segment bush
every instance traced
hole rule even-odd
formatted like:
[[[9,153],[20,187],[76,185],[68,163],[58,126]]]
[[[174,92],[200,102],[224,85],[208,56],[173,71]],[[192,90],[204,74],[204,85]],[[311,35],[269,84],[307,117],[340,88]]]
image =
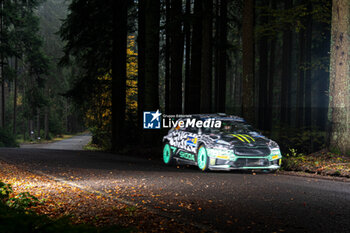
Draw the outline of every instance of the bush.
[[[107,131],[102,130],[95,127],[93,128],[91,128],[90,131],[92,134],[92,139],[91,143],[97,145],[102,148],[102,149],[107,150],[111,148],[111,133]]]
[[[40,233],[59,233],[63,232],[68,233],[78,233],[82,232],[89,233],[101,233],[124,232],[131,232],[131,230],[119,227],[120,226],[111,226],[107,228],[95,228],[97,227],[82,224],[78,225],[72,225],[67,217],[62,218],[55,220],[51,219],[45,215],[39,215],[29,209],[31,207],[39,204],[39,200],[28,192],[21,193],[13,197],[11,197],[13,193],[11,185],[0,181],[0,232],[3,233],[33,232]]]
[[[16,141],[15,137],[8,131],[10,130],[4,129],[0,129],[0,147],[17,147],[19,146],[17,142]]]

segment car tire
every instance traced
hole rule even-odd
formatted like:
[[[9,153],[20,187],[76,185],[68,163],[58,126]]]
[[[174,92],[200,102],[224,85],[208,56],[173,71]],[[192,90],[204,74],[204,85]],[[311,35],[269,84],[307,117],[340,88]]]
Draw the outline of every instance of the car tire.
[[[163,147],[163,161],[166,165],[170,165],[173,164],[174,161],[171,148],[170,147],[169,143],[165,143]]]
[[[204,145],[201,145],[198,150],[197,155],[197,163],[198,167],[201,171],[205,171],[209,170],[209,159],[207,153],[207,151]]]

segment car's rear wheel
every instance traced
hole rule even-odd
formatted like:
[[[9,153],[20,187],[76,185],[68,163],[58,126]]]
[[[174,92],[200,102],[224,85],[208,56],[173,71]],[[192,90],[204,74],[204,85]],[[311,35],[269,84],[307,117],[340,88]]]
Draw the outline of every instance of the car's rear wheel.
[[[208,155],[207,157],[207,152],[206,148],[202,145],[203,146],[200,146],[198,151],[197,154],[197,160],[198,168],[203,171],[207,171],[208,170],[209,160]]]
[[[171,149],[169,144],[167,143],[165,143],[163,149],[163,162],[168,165],[172,164],[173,162],[173,157]]]

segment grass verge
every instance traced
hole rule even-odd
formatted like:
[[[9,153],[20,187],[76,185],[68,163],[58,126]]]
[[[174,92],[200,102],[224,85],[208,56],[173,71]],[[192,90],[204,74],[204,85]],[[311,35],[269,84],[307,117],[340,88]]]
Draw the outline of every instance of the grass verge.
[[[0,232],[5,233],[31,232],[56,233],[77,233],[79,232],[94,233],[131,232],[131,230],[117,226],[114,226],[102,228],[98,228],[94,226],[84,224],[80,224],[74,225],[68,217],[57,219],[51,219],[45,215],[39,215],[35,213],[22,210],[15,209],[8,206],[3,203],[0,203]]]
[[[326,150],[322,150],[308,155],[306,155],[299,153],[295,150],[291,149],[289,153],[283,158],[282,169],[288,171],[299,171],[316,174],[328,176],[334,176],[345,177],[350,178],[350,157],[346,156],[339,155]]]

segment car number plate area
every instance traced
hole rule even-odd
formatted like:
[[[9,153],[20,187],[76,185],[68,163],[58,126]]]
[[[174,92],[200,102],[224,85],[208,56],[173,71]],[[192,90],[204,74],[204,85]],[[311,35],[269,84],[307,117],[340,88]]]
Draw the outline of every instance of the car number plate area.
[[[259,167],[268,166],[268,162],[269,163],[267,159],[260,159],[244,158],[240,158],[236,160],[235,165],[238,167]]]
[[[257,160],[249,161],[248,159],[248,165],[251,166],[255,165],[258,166],[263,166],[265,162],[265,160],[263,159],[259,159]]]

